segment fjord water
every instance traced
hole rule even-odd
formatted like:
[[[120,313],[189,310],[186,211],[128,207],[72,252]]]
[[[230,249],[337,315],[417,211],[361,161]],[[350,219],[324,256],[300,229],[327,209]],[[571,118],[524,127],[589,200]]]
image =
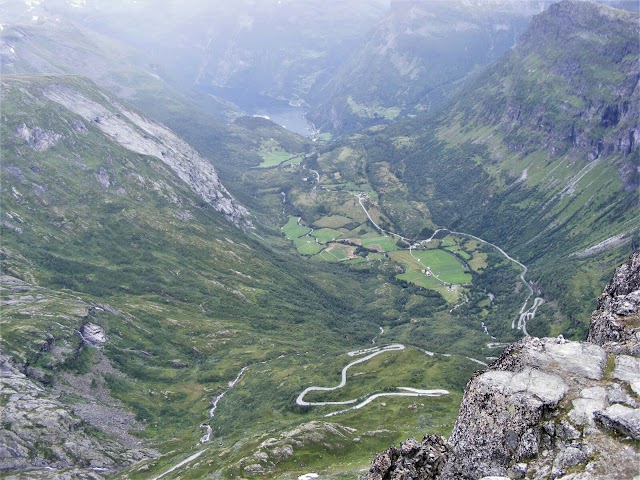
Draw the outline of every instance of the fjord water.
[[[313,130],[313,126],[306,120],[305,116],[308,111],[307,107],[293,105],[287,100],[275,98],[241,88],[206,86],[200,86],[199,90],[207,94],[217,97],[234,104],[249,115],[256,115],[267,117],[276,124],[281,126],[294,133],[304,136],[310,136]]]

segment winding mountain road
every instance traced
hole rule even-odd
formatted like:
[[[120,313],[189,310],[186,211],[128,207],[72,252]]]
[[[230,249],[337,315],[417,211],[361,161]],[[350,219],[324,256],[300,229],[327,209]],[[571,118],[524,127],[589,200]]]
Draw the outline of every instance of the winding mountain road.
[[[296,404],[300,406],[353,405],[349,408],[328,414],[324,417],[331,417],[352,410],[359,409],[370,403],[377,398],[388,396],[409,396],[413,397],[422,396],[428,396],[432,397],[437,396],[448,395],[449,391],[440,389],[430,390],[417,389],[408,387],[396,387],[400,390],[404,390],[404,392],[396,392],[380,393],[371,395],[361,402],[354,405],[359,399],[354,399],[343,401],[315,402],[308,402],[303,399],[309,392],[316,391],[332,391],[345,387],[347,380],[347,371],[354,365],[365,362],[378,355],[390,351],[395,351],[404,350],[405,346],[401,344],[393,344],[383,347],[376,347],[349,352],[346,355],[353,356],[368,354],[367,355],[346,365],[342,370],[340,383],[336,386],[332,387],[324,387],[312,386],[305,389],[296,399]]]
[[[204,453],[207,449],[204,449],[197,452],[169,469],[158,476],[155,477],[151,480],[157,480],[165,476],[179,468],[187,464],[196,459]]]
[[[369,349],[351,352],[348,353],[349,356],[354,356],[359,354],[359,352],[365,353],[371,351],[372,353],[350,363],[343,368],[341,374],[341,381],[336,387],[320,387],[314,386],[306,388],[296,399],[296,404],[300,406],[313,406],[336,405],[346,405],[355,403],[358,399],[338,402],[308,402],[304,401],[304,397],[311,391],[333,391],[342,388],[346,385],[347,377],[347,371],[353,366],[357,364],[362,363],[382,353],[389,351],[405,350],[405,346],[401,344],[395,344],[383,347],[377,347]]]

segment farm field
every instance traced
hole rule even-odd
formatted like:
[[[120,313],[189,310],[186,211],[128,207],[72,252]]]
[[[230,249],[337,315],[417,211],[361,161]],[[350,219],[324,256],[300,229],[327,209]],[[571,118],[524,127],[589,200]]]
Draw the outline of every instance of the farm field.
[[[293,153],[286,151],[275,139],[269,139],[261,142],[259,151],[257,153],[263,160],[257,168],[270,168],[282,165],[287,165],[298,163],[302,162],[304,155],[297,153]]]
[[[293,155],[285,151],[279,151],[275,152],[260,152],[259,155],[263,158],[263,162],[257,168],[270,168],[278,166],[284,164],[291,164],[295,162],[295,160],[299,160],[299,164],[302,160],[302,155]]]
[[[324,244],[328,243],[340,237],[342,233],[336,230],[328,228],[322,228],[314,231],[312,235],[317,239],[319,243]]]
[[[288,221],[282,228],[282,232],[283,231],[287,239],[294,240],[305,235],[311,231],[311,228],[306,226],[300,225],[298,222],[298,218],[291,216]]]
[[[334,229],[341,228],[353,222],[353,220],[347,217],[340,215],[333,215],[331,216],[323,217],[316,221],[315,221],[314,225],[320,228],[330,228]]]
[[[465,272],[464,268],[456,257],[446,251],[438,249],[430,250],[413,250],[413,255],[408,251],[402,251],[394,252],[389,254],[390,258],[404,266],[408,272],[417,272],[424,276],[423,270],[429,269],[433,275],[443,282],[450,284],[463,284],[470,283],[472,279],[471,275]]]
[[[399,249],[395,241],[394,237],[386,236],[376,236],[374,237],[368,237],[362,238],[362,245],[369,248],[378,250],[382,252],[386,252],[395,251]]]

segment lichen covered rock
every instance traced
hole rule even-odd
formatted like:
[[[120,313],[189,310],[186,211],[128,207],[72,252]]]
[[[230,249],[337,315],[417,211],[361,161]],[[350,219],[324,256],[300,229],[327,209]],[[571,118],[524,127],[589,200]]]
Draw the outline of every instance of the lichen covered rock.
[[[588,341],[600,345],[606,346],[610,349],[614,348],[619,351],[629,351],[640,357],[640,251],[636,251],[625,264],[616,269],[612,279],[598,300],[598,309],[592,313]]]
[[[419,479],[429,480],[438,478],[448,457],[449,447],[444,439],[436,435],[425,435],[420,443],[412,438],[401,444],[399,448],[392,446],[374,459],[374,460],[365,480],[386,480]]]

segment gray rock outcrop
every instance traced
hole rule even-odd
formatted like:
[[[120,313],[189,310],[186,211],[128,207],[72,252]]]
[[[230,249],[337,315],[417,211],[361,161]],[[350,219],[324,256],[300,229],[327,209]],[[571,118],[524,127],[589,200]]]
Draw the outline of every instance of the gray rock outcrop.
[[[402,443],[399,448],[392,446],[384,452],[376,457],[371,467],[368,478],[372,480],[386,480],[419,479],[432,480],[438,478],[448,457],[449,448],[444,438],[434,435],[427,435],[423,437],[422,442],[417,442],[414,438]]]
[[[104,329],[98,325],[91,323],[87,323],[81,327],[80,333],[82,340],[86,343],[93,346],[103,344],[107,341],[106,335]]]
[[[498,360],[469,381],[452,434],[448,441],[446,458],[437,474],[421,475],[409,470],[398,476],[404,465],[411,465],[415,460],[413,450],[405,445],[421,445],[413,439],[398,448],[392,447],[375,458],[366,480],[379,480],[407,478],[450,479],[541,479],[604,480],[637,479],[640,471],[640,361],[638,314],[640,307],[640,251],[636,251],[625,265],[619,267],[598,302],[598,308],[592,315],[588,342],[567,341],[562,338],[525,338],[507,348]]]
[[[87,424],[73,412],[69,406],[59,401],[47,391],[38,385],[13,366],[8,356],[0,352],[0,388],[3,398],[3,405],[0,411],[3,427],[0,437],[0,476],[18,472],[30,472],[30,478],[63,478],[63,470],[68,469],[83,468],[85,474],[97,473],[92,478],[101,478],[101,474],[112,473],[126,466],[154,455],[151,451],[138,448],[128,448],[114,437],[100,439],[87,430]],[[68,478],[83,478],[74,475]]]
[[[592,315],[588,338],[589,342],[621,350],[631,350],[635,356],[640,356],[640,256],[637,251],[625,264],[616,269],[612,279],[598,300],[598,308]]]
[[[63,137],[61,134],[43,129],[37,126],[30,128],[23,122],[16,131],[16,135],[22,139],[34,150],[40,152],[44,151],[56,145]]]

